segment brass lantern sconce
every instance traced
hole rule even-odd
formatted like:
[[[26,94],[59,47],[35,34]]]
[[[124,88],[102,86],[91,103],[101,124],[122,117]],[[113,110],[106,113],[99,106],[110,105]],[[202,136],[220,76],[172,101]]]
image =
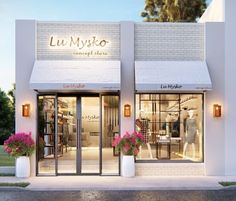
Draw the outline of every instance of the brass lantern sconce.
[[[213,117],[221,117],[221,105],[218,104],[214,104],[213,107]]]
[[[124,117],[130,117],[131,115],[131,105],[127,104],[125,104],[124,107]]]
[[[30,115],[30,104],[25,104],[23,105],[22,106],[22,116],[25,117],[29,117]]]

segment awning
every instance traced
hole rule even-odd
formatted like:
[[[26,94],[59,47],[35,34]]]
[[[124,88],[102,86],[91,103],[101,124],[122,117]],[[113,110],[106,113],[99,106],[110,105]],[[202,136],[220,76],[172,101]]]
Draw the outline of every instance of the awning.
[[[167,91],[172,90],[176,91],[179,90],[179,91],[183,90],[187,91],[198,90],[211,90],[212,88],[211,80],[209,74],[206,62],[200,61],[135,61],[135,73],[136,91]]]
[[[59,90],[57,91],[66,90],[83,90],[90,91],[88,90],[99,91],[115,91],[120,90],[120,61],[75,61],[59,60],[55,61],[43,60],[36,60],[33,69],[30,80],[30,88],[41,91]]]

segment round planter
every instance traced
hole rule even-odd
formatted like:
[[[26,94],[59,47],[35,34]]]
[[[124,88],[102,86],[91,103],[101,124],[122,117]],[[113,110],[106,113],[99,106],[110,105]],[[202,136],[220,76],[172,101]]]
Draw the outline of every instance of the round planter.
[[[135,175],[135,169],[134,156],[124,155],[123,154],[122,161],[122,167],[121,169],[123,178],[124,177],[134,177]]]
[[[17,157],[16,160],[16,177],[22,178],[23,176],[23,178],[31,176],[30,175],[30,162],[29,157],[25,156],[19,156],[21,157]]]

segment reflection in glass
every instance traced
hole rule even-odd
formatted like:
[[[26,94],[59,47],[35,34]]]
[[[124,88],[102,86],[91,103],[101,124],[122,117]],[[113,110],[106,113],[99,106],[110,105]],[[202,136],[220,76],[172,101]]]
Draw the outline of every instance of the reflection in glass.
[[[202,120],[203,104],[202,100],[203,96],[202,94],[136,94],[136,123],[138,119],[142,120],[147,119],[148,123],[147,131],[145,132],[146,144],[148,146],[143,146],[140,153],[137,158],[137,160],[154,160],[163,158],[173,160],[203,161],[203,156],[202,152],[203,148],[203,129]],[[136,130],[143,131],[143,129],[136,124]]]
[[[102,148],[102,174],[114,174],[118,175],[119,173],[119,155],[112,146],[112,142],[113,138],[117,135],[119,135],[119,97],[117,96],[102,96]]]
[[[82,97],[81,100],[81,112],[82,116],[81,123],[81,134],[80,138],[81,150],[81,173],[99,173],[99,156],[100,124],[100,116],[99,97]]]
[[[57,146],[58,156],[58,173],[76,173],[76,154],[77,140],[76,119],[76,108],[77,104],[76,101],[76,97],[58,97],[58,126]]]
[[[54,175],[55,173],[55,96],[38,96],[38,141],[37,147],[38,169],[38,174],[47,174]]]

